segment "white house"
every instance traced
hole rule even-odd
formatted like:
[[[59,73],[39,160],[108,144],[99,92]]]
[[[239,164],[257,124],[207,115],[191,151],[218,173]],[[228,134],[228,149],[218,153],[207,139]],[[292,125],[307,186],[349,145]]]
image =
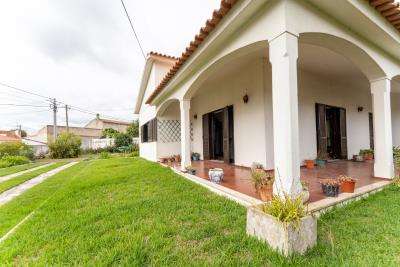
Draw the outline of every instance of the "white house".
[[[315,159],[318,153],[328,153],[332,158],[349,159],[361,149],[373,147],[375,151],[374,176],[391,179],[393,172],[392,145],[400,146],[400,9],[390,0],[295,0],[223,0],[220,6],[179,58],[153,53],[149,53],[145,66],[135,110],[139,117],[141,133],[140,156],[155,161],[162,157],[181,153],[183,167],[190,164],[190,152],[199,152],[204,160],[221,160],[235,165],[250,166],[252,162],[259,162],[279,173],[282,183],[276,183],[275,189],[294,195],[300,192],[300,167],[306,159]]]

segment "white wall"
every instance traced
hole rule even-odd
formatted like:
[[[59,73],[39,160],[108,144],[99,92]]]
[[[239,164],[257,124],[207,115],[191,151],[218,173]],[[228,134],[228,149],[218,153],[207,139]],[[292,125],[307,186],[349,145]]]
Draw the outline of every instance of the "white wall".
[[[351,158],[353,154],[358,154],[360,149],[369,148],[370,141],[369,138],[369,125],[368,112],[372,112],[372,100],[368,81],[364,84],[353,84],[325,78],[300,70],[298,74],[299,92],[299,116],[300,140],[300,160],[311,159],[315,158],[317,154],[315,104],[318,103],[345,108],[346,112],[347,138],[348,157]],[[361,112],[357,111],[357,106],[361,106],[365,109]]]
[[[157,147],[157,156],[158,158],[171,156],[179,154],[181,154],[181,143],[179,142],[169,142],[165,143],[160,140],[160,134],[158,134]],[[179,120],[180,122],[180,106],[178,101],[176,100],[169,105],[164,112],[157,117],[158,121],[173,120]],[[160,128],[158,128],[158,132],[160,132]]]
[[[203,157],[202,126],[202,115],[209,112],[233,105],[234,129],[234,146],[235,164],[240,165],[249,166],[255,161],[266,165],[265,140],[265,124],[264,101],[264,95],[262,73],[262,62],[261,58],[256,62],[252,62],[239,68],[233,73],[228,76],[222,75],[221,79],[203,85],[198,92],[192,99],[191,104],[191,120],[193,127],[193,137],[192,148],[193,152],[199,152]],[[249,97],[249,102],[245,105],[242,99],[246,91]],[[197,120],[193,119],[195,114],[197,114]]]
[[[192,151],[203,153],[202,132],[202,114],[234,104],[234,128],[235,162],[238,165],[250,166],[252,162],[261,162],[269,169],[273,169],[273,148],[271,73],[271,66],[266,62],[262,68],[261,60],[250,65],[244,65],[238,70],[228,76],[224,75],[222,80],[216,80],[201,87],[199,92],[193,98],[191,104],[191,119],[194,131],[193,136]],[[300,156],[301,162],[306,159],[314,159],[317,155],[316,127],[315,112],[315,104],[319,103],[346,108],[347,129],[348,157],[358,153],[360,149],[369,148],[369,129],[368,112],[371,112],[371,96],[368,82],[355,84],[338,81],[316,75],[299,69],[298,77],[299,89],[299,104]],[[246,90],[246,88],[250,99],[248,104],[243,103],[242,98]],[[359,105],[365,109],[361,112],[356,111]],[[193,120],[194,114],[197,114],[197,120]],[[261,76],[264,71],[264,77]]]

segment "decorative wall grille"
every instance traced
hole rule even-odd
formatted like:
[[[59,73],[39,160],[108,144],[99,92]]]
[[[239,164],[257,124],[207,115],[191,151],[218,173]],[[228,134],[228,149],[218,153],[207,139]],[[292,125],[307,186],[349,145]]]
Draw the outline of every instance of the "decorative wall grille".
[[[158,140],[162,143],[167,143],[180,142],[181,140],[181,129],[180,120],[158,120],[157,131],[158,129]],[[191,139],[193,142],[193,126],[191,122],[190,133]]]
[[[181,136],[180,125],[180,121],[178,120],[158,120],[158,133],[159,141],[163,143],[181,142],[180,141],[181,139],[180,134]]]

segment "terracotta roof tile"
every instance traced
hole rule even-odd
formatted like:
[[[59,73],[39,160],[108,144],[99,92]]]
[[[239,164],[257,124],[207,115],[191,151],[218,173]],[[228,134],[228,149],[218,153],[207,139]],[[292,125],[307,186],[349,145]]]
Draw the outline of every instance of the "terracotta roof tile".
[[[373,7],[384,17],[400,32],[400,5],[399,3],[394,1],[395,0],[365,0]]]
[[[150,96],[146,101],[146,104],[148,104],[157,97],[158,94],[160,93],[179,70],[206,38],[214,29],[217,25],[229,11],[238,0],[222,0],[219,9],[213,11],[212,18],[206,21],[205,26],[200,29],[199,33],[195,36],[194,40],[189,43],[185,50],[179,58],[173,58],[177,60],[173,67],[169,71],[161,82]],[[160,56],[157,52],[156,54]]]
[[[167,58],[169,59],[178,60],[178,57],[176,57],[160,53],[152,51],[148,53],[149,54],[147,55],[156,56]]]

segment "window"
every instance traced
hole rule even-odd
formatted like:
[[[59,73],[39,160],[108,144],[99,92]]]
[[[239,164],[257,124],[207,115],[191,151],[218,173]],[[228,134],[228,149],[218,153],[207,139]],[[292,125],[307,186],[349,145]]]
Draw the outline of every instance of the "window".
[[[156,142],[157,140],[157,118],[153,119],[141,126],[141,141],[142,143],[151,142]]]

